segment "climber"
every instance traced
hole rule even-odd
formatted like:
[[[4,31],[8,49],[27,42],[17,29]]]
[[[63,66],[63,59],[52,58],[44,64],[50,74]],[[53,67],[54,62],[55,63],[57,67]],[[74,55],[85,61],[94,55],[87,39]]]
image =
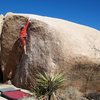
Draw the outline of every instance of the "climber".
[[[24,53],[26,54],[26,42],[27,30],[28,26],[30,22],[30,21],[29,17],[24,27],[21,28],[19,35],[19,39],[21,43],[21,45],[22,45],[24,49]]]

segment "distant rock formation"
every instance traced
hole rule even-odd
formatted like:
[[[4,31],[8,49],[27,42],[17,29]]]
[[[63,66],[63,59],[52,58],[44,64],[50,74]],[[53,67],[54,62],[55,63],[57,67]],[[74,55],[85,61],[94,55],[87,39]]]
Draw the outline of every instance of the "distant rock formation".
[[[37,15],[19,14],[18,14],[11,13],[6,15],[2,29],[2,37],[1,39],[2,43],[1,51],[2,49],[1,60],[1,66],[4,70],[3,73],[3,77],[4,81],[11,79],[12,83],[17,86],[23,88],[30,89],[31,85],[35,85],[35,75],[37,71],[45,71],[50,74],[53,75],[54,73],[58,73],[60,72],[65,74],[66,82],[66,86],[73,86],[79,88],[79,90],[84,91],[93,90],[100,91],[100,31],[97,30],[89,27],[77,24],[67,21],[59,19],[46,17],[38,16]],[[27,39],[27,53],[26,56],[23,52],[23,48],[19,47],[18,41],[18,36],[20,29],[25,23],[28,17],[32,18],[31,19],[31,22],[28,29],[27,34],[28,32]]]

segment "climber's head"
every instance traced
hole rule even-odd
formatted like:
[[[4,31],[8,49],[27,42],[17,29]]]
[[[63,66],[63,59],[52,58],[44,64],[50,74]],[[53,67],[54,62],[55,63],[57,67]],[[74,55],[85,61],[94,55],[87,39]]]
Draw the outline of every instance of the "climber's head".
[[[22,30],[24,27],[23,26],[19,29]]]

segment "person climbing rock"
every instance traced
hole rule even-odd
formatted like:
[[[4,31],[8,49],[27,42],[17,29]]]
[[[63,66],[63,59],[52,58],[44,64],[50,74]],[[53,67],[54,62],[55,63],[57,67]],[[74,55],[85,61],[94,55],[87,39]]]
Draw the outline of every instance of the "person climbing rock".
[[[19,38],[20,42],[19,42],[22,47],[23,45],[25,55],[26,53],[26,42],[27,30],[27,29],[28,28],[30,21],[29,17],[24,27],[23,28],[22,26],[19,34]]]

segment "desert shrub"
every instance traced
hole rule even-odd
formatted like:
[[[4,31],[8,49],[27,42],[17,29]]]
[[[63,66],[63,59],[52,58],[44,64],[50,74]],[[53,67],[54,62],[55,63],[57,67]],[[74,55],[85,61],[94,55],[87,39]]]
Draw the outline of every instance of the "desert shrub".
[[[84,97],[83,96],[83,95],[77,88],[73,87],[69,86],[71,87],[67,87],[63,92],[62,90],[60,94],[59,95],[61,99],[62,97],[62,100],[89,100]]]
[[[36,84],[33,90],[33,91],[38,99],[40,98],[44,98],[44,100],[51,100],[52,97],[55,98],[55,94],[58,89],[62,87],[63,87],[64,80],[64,76],[61,74],[55,74],[54,76],[50,76],[50,75],[44,72],[45,73],[38,73],[36,76]]]

